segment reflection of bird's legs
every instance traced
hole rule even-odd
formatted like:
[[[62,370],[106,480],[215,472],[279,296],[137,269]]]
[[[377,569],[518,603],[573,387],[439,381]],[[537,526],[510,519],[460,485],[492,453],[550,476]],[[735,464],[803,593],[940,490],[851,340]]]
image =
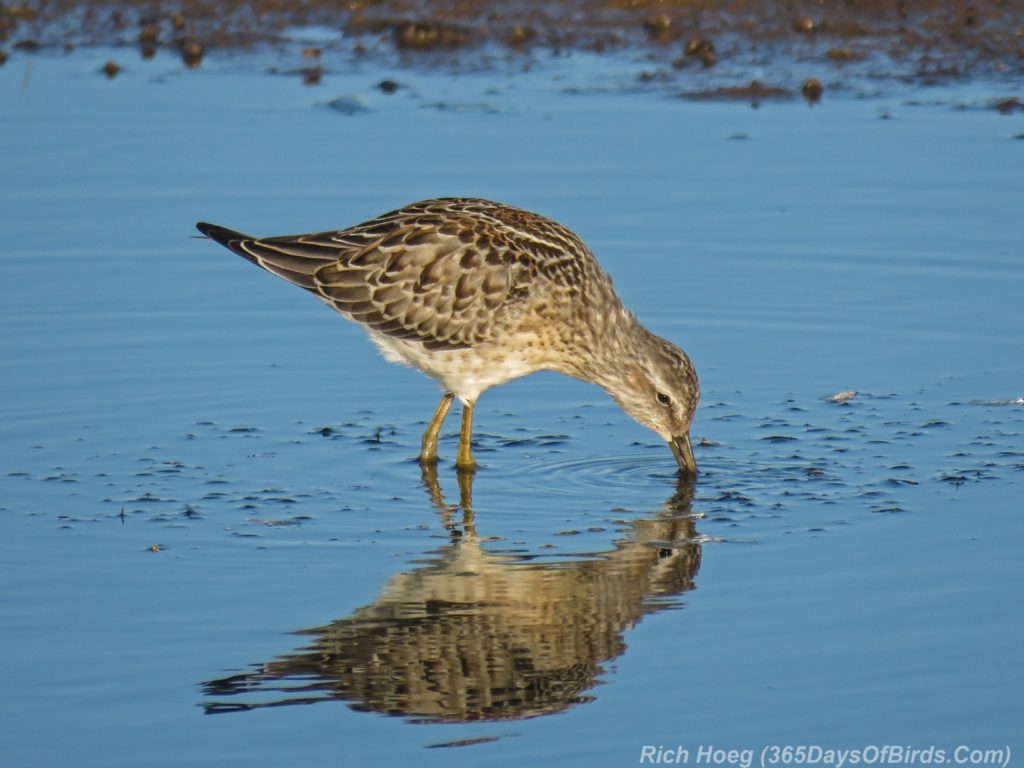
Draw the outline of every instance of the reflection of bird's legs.
[[[440,430],[451,405],[454,396],[453,392],[446,392],[443,396],[427,429],[423,434],[421,451],[419,459],[422,464],[434,464],[437,459],[437,446]]]
[[[457,477],[460,493],[460,504],[463,514],[463,520],[462,524],[465,532],[470,535],[475,534],[474,525],[474,513],[472,507],[472,488],[474,476],[472,472],[458,471]]]
[[[432,502],[441,515],[443,526],[452,532],[453,537],[460,537],[463,532],[468,535],[474,535],[474,514],[472,508],[472,493],[473,473],[461,471],[457,472],[460,495],[460,501],[458,507],[447,504],[440,486],[435,463],[421,465],[423,483]],[[461,532],[453,521],[453,512],[461,507],[462,512]]]
[[[447,527],[451,527],[451,509],[446,503],[443,496],[438,479],[437,469],[435,463],[425,463],[421,465],[422,479],[431,501],[442,516],[442,523]]]
[[[477,466],[472,454],[472,425],[475,402],[464,403],[463,407],[459,449],[456,463],[456,467],[463,472],[474,472]]]
[[[459,506],[464,510],[471,510],[473,505],[472,496],[472,489],[474,476],[471,472],[460,472],[456,472],[460,495]]]

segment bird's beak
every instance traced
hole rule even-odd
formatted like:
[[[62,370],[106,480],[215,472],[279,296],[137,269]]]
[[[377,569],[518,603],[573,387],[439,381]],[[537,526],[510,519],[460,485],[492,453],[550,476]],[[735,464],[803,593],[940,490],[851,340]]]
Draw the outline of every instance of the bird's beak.
[[[689,434],[682,435],[673,437],[669,442],[670,447],[678,463],[680,474],[687,477],[695,477],[698,472],[697,465],[694,456],[690,439]]]

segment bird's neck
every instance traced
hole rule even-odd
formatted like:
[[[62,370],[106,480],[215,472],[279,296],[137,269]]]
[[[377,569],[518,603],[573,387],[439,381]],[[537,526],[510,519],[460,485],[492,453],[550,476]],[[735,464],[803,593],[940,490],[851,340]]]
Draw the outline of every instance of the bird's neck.
[[[611,391],[617,387],[624,369],[637,359],[639,350],[644,349],[650,334],[639,322],[635,316],[623,307],[621,303],[617,302],[588,325],[587,331],[576,338],[576,359],[573,370],[563,372]]]

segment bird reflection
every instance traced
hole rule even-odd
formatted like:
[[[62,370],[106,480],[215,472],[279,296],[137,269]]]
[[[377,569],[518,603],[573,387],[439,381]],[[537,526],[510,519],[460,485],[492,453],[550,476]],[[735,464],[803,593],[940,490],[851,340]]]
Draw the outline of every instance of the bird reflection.
[[[634,520],[610,550],[562,562],[532,562],[529,555],[500,553],[485,550],[474,524],[471,474],[459,474],[460,500],[455,506],[446,502],[433,467],[425,467],[424,486],[450,534],[450,542],[412,570],[394,575],[373,603],[325,626],[301,631],[311,642],[294,653],[254,666],[253,671],[203,683],[204,710],[211,714],[343,699],[354,709],[404,716],[422,722],[454,722],[520,719],[558,712],[593,698],[584,693],[595,685],[603,664],[620,656],[626,648],[622,634],[648,614],[674,605],[672,598],[692,589],[702,553],[690,514],[693,484],[681,479],[675,493],[652,518]]]

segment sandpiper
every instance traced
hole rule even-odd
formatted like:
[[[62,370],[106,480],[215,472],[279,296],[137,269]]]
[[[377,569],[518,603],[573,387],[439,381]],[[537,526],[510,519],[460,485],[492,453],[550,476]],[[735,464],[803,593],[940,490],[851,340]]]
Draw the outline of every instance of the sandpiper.
[[[684,476],[697,474],[689,433],[699,397],[698,377],[685,351],[647,330],[622,304],[608,276],[578,236],[556,222],[524,210],[482,199],[451,198],[420,201],[347,229],[302,235],[256,238],[212,224],[198,223],[199,232],[266,270],[309,291],[344,316],[362,325],[388,361],[406,363],[438,381],[445,392],[422,438],[420,462],[436,463],[439,432],[455,396],[464,404],[456,467],[471,472],[476,466],[471,450],[473,409],[481,393],[491,387],[540,370],[552,370],[602,386],[629,415],[668,442]]]

